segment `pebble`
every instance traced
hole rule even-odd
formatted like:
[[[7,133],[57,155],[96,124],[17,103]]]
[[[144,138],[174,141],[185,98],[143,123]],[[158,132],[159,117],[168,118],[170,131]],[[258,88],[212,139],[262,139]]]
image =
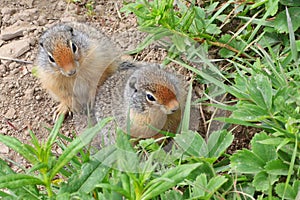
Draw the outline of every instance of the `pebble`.
[[[5,145],[2,143],[0,143],[0,154],[5,154],[9,153],[9,148]],[[2,129],[1,133],[3,131]]]
[[[30,39],[23,39],[21,40],[13,41],[0,47],[0,55],[6,57],[11,57],[16,58],[22,55],[28,51],[30,50]]]
[[[14,116],[16,112],[17,111],[13,108],[9,108],[9,109],[4,116],[5,116],[5,118],[9,119],[13,119]]]
[[[42,99],[41,96],[37,95],[35,98],[37,101],[38,99],[38,101]]]
[[[4,15],[11,15],[15,13],[16,11],[17,10],[13,8],[3,7],[1,10],[1,14]]]

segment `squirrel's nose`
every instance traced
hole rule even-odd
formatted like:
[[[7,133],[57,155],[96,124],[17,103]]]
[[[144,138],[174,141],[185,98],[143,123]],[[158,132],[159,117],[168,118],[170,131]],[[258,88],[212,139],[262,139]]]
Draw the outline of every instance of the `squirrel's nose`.
[[[76,73],[76,69],[72,69],[74,70],[71,70],[67,72],[66,72],[68,76],[71,76],[75,74]]]
[[[76,69],[74,69],[72,70],[67,72],[68,75],[71,76],[75,74],[76,73]]]
[[[167,114],[171,114],[175,112],[179,109],[179,102],[178,101],[174,99],[175,100],[170,101],[166,107],[167,107]]]

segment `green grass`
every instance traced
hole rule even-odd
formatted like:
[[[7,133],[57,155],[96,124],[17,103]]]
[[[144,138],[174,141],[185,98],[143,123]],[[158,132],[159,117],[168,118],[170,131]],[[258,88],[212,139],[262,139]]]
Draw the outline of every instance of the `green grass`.
[[[168,0],[138,0],[123,6],[122,11],[128,14],[132,13],[137,17],[140,29],[148,33],[148,37],[133,53],[139,52],[154,42],[160,42],[169,53],[163,63],[181,65],[194,73],[194,83],[198,81],[205,85],[204,98],[191,102],[192,87],[190,86],[180,133],[173,138],[177,146],[167,153],[152,139],[141,141],[136,147],[132,147],[125,134],[119,129],[116,144],[103,149],[93,155],[89,155],[87,146],[94,136],[110,119],[103,120],[97,125],[87,130],[73,141],[59,133],[62,117],[53,127],[46,142],[40,143],[32,132],[32,145],[26,145],[14,138],[0,135],[0,141],[17,152],[29,162],[32,166],[17,173],[12,170],[4,160],[0,160],[0,188],[6,189],[0,191],[0,198],[5,199],[21,198],[26,199],[147,199],[244,199],[300,199],[300,189],[300,90],[299,61],[300,41],[299,17],[296,11],[300,9],[300,2],[284,0],[248,1],[243,2],[229,1],[222,3],[215,1],[200,1]],[[224,153],[234,140],[231,130],[219,130],[208,135],[207,140],[198,133],[188,129],[189,121],[190,105],[197,102],[232,112],[230,116],[214,119],[230,124],[258,127],[258,131],[251,140],[251,148],[238,150],[231,155]],[[215,98],[216,94],[230,94],[233,100],[229,102],[207,101]],[[64,151],[57,157],[51,150],[56,142]],[[213,59],[208,56],[214,49],[218,50]],[[69,145],[65,147],[65,140],[70,141]]]

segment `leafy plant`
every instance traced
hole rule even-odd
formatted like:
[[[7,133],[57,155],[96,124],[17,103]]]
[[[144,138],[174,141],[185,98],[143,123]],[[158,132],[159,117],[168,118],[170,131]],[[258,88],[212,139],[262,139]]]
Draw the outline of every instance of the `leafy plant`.
[[[229,1],[220,5],[216,2],[180,1],[164,0],[161,5],[156,1],[140,1],[128,4],[122,10],[136,14],[141,30],[150,34],[135,52],[139,51],[151,43],[159,41],[169,51],[165,63],[172,62],[183,66],[194,73],[198,80],[206,85],[207,90],[203,91],[205,98],[198,100],[202,104],[212,99],[214,103],[206,103],[206,105],[228,110],[232,113],[230,117],[216,118],[226,123],[257,127],[264,130],[253,137],[251,149],[245,149],[237,152],[229,157],[230,162],[228,174],[233,173],[237,175],[235,189],[229,198],[240,198],[241,193],[245,199],[255,196],[261,199],[265,197],[271,198],[294,199],[300,195],[298,186],[299,174],[299,97],[299,30],[297,10],[299,10],[299,3],[295,1],[276,0],[256,1],[252,4]],[[197,140],[180,141],[180,136],[176,137],[178,144],[184,146],[188,154],[196,157],[197,162],[201,162],[199,156],[209,156],[205,142],[192,132],[188,132],[189,137]],[[219,102],[214,98],[218,95],[228,93],[234,97],[228,104]],[[209,184],[209,180],[204,180],[209,172],[207,172],[197,179],[203,189]],[[207,55],[218,47],[217,59],[209,59]],[[236,26],[228,32],[224,31],[224,27],[235,20]],[[216,65],[220,61],[227,64]],[[214,92],[210,92],[210,88],[214,88]],[[213,158],[210,162],[217,162]],[[209,164],[210,159],[205,158]]]
[[[72,141],[58,158],[51,152],[51,149],[55,143],[64,117],[61,115],[58,121],[53,128],[46,142],[40,144],[34,134],[31,131],[32,145],[23,144],[18,140],[9,136],[0,135],[1,142],[13,149],[25,158],[33,166],[29,169],[23,168],[24,173],[16,173],[8,168],[5,162],[1,160],[1,164],[5,170],[1,170],[2,175],[0,178],[0,188],[5,188],[9,189],[9,193],[4,192],[0,193],[2,197],[11,197],[18,196],[20,192],[24,198],[34,199],[38,199],[42,196],[47,196],[50,198],[55,195],[56,182],[60,182],[69,176],[75,170],[76,172],[76,165],[80,164],[79,157],[75,157],[79,153],[83,153],[82,148],[89,144],[93,137],[110,119],[105,119],[96,126],[86,131],[80,136]],[[38,190],[38,186],[43,186],[47,192]],[[68,163],[72,165],[67,166]],[[58,180],[58,174],[60,175]]]

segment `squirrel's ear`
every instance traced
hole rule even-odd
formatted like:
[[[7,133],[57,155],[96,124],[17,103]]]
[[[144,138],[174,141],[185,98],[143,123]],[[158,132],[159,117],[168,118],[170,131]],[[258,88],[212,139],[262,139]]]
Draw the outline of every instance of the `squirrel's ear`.
[[[136,77],[132,77],[129,81],[129,85],[132,89],[136,89],[135,85],[136,85],[137,80]]]
[[[70,31],[71,35],[73,35],[73,31],[74,31],[72,27],[70,26],[66,26],[66,30],[69,31]]]
[[[70,27],[70,31],[72,36],[74,35],[73,29],[74,28]]]

